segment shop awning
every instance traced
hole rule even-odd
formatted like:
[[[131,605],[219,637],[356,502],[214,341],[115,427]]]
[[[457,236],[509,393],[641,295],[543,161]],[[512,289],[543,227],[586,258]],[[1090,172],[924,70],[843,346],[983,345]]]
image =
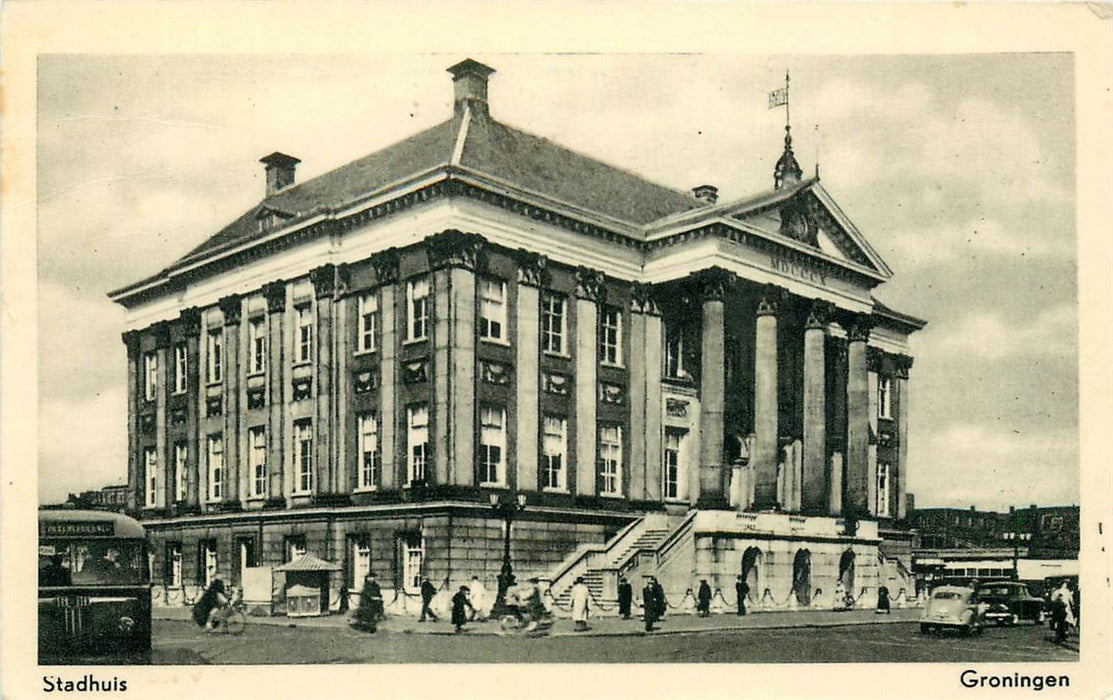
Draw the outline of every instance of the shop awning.
[[[337,571],[342,568],[340,565],[320,559],[310,554],[304,554],[293,560],[276,568],[275,571],[292,572],[323,571]]]

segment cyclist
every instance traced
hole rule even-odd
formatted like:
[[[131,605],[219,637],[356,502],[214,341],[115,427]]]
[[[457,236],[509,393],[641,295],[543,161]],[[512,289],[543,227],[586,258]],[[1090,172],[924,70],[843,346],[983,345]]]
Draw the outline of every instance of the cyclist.
[[[197,625],[204,628],[206,632],[214,631],[227,615],[227,608],[229,600],[224,584],[220,579],[214,579],[207,590],[195,604],[193,610],[193,619]]]

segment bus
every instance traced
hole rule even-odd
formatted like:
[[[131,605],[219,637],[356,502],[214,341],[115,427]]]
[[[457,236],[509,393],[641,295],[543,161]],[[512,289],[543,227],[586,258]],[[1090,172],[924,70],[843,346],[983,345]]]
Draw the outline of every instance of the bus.
[[[120,514],[103,511],[62,510],[41,509],[39,513],[38,568],[39,612],[39,663],[89,663],[98,658],[140,659],[151,650],[151,584],[145,531],[138,521]]]

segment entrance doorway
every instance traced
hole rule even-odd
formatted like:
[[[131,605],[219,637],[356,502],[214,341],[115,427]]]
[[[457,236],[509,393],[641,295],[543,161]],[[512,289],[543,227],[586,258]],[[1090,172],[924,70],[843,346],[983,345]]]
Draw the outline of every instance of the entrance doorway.
[[[763,582],[761,575],[761,569],[762,551],[756,547],[749,547],[744,552],[741,564],[741,574],[749,589],[749,600],[754,601],[761,601],[764,594]]]
[[[810,605],[812,592],[811,579],[810,550],[803,549],[796,552],[793,565],[793,590],[798,604],[804,606]]]

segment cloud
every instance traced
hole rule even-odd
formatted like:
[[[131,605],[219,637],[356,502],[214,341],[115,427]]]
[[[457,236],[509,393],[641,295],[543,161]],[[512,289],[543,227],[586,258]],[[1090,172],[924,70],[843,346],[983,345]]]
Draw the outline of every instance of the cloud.
[[[1013,356],[1046,356],[1055,357],[1074,356],[1077,348],[1078,314],[1075,304],[1062,304],[1042,311],[1029,319],[1006,319],[994,311],[981,311],[970,314],[951,324],[944,330],[923,333],[918,339],[919,348],[923,354],[940,361],[947,357],[998,360]]]

